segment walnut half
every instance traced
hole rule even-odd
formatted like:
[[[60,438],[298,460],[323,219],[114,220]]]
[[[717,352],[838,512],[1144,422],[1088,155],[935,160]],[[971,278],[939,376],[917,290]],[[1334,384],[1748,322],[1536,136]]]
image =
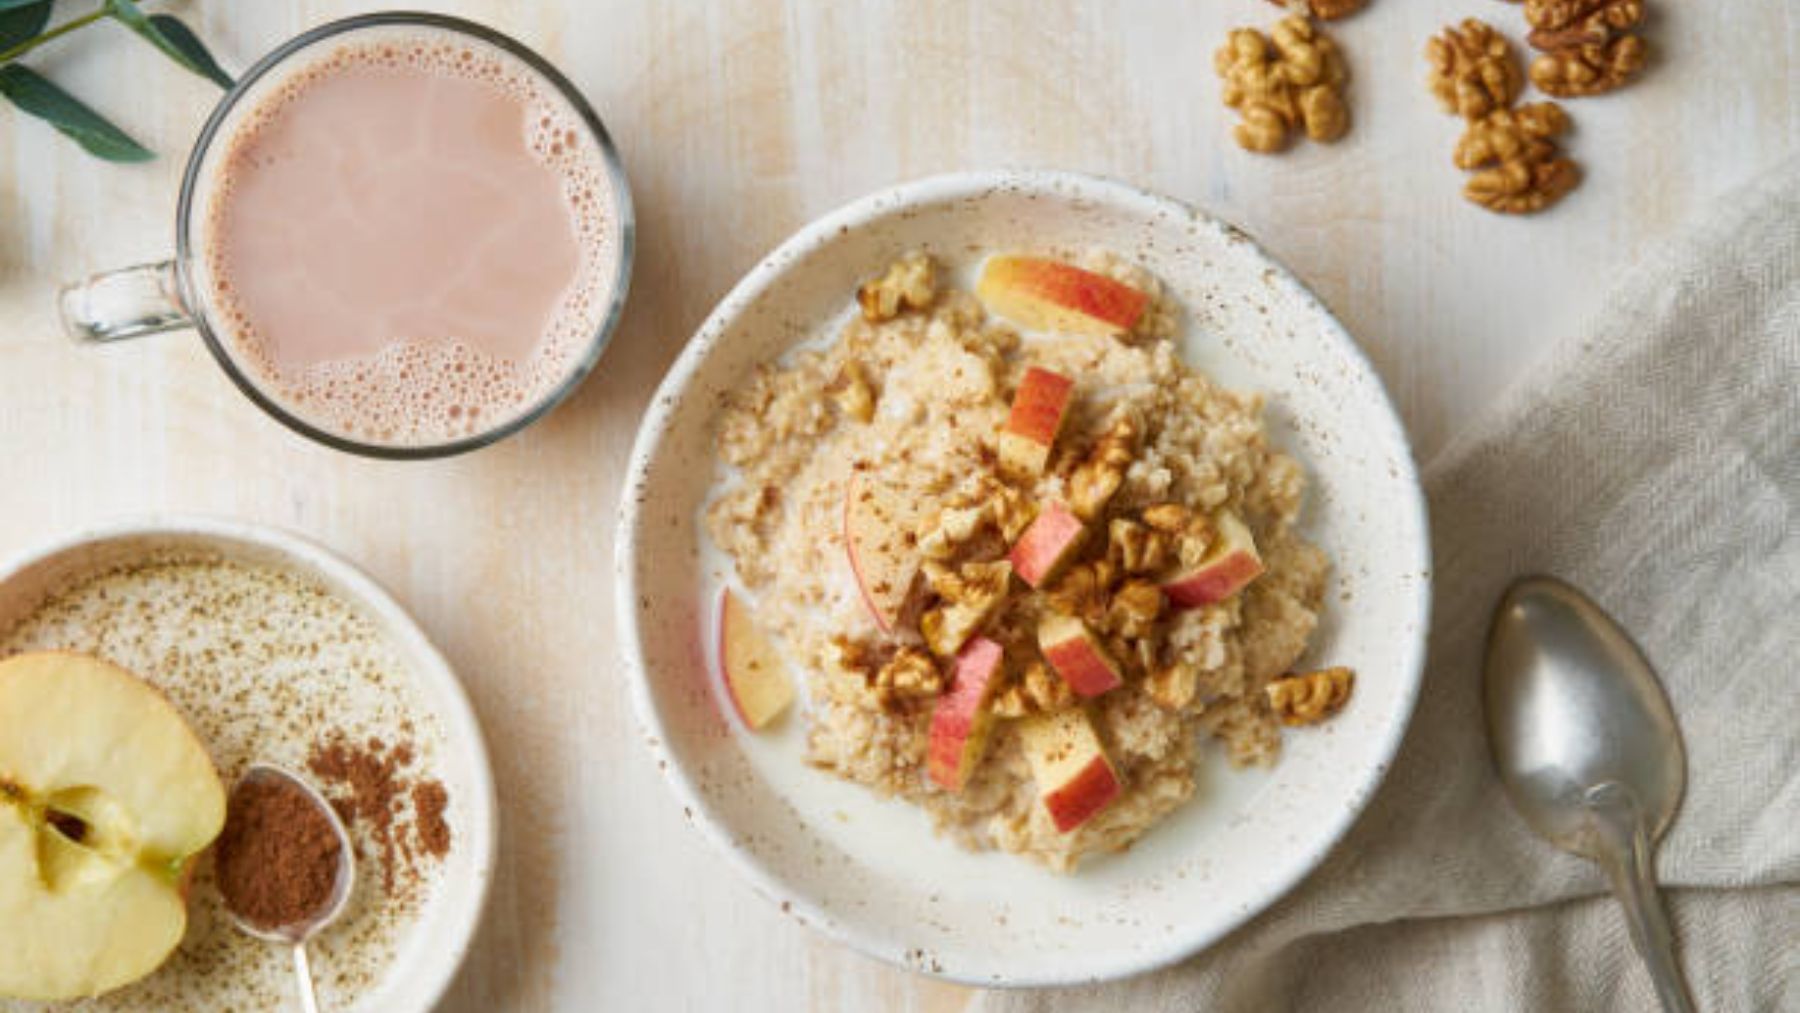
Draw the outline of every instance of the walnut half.
[[[1470,123],[1455,151],[1455,163],[1460,168],[1476,170],[1465,186],[1465,195],[1474,202],[1503,213],[1532,213],[1551,206],[1580,182],[1580,171],[1573,161],[1561,155],[1554,140],[1570,127],[1566,114],[1553,102],[1527,104],[1511,110],[1498,110]]]
[[[923,310],[931,305],[936,295],[935,262],[923,252],[911,252],[894,261],[881,277],[865,282],[858,291],[858,301],[864,318],[872,323],[891,320],[906,309]]]
[[[1304,131],[1309,138],[1321,142],[1335,141],[1349,129],[1349,113],[1342,95],[1349,75],[1340,50],[1329,36],[1299,15],[1279,21],[1269,37],[1251,28],[1234,29],[1215,55],[1215,68],[1223,83],[1224,104],[1240,112],[1240,122],[1234,129],[1234,139],[1246,150],[1268,153],[1284,149],[1293,131]]]
[[[1531,63],[1530,76],[1536,86],[1548,94],[1566,98],[1599,94],[1613,90],[1632,80],[1645,66],[1648,52],[1646,42],[1631,31],[1643,20],[1643,0],[1526,0],[1525,15],[1532,28],[1527,40],[1543,53]]]
[[[1354,672],[1346,667],[1334,667],[1312,672],[1292,675],[1273,680],[1266,685],[1265,694],[1276,716],[1284,725],[1297,726],[1319,723],[1337,712],[1347,703],[1354,687]]]
[[[1445,110],[1469,119],[1475,119],[1494,111],[1509,108],[1523,86],[1516,58],[1506,38],[1489,25],[1477,19],[1467,18],[1458,26],[1448,27],[1428,41],[1426,55],[1430,68],[1428,80],[1432,90]]]
[[[1368,0],[1271,0],[1275,5],[1298,9],[1320,20],[1336,20],[1358,12],[1367,5]]]

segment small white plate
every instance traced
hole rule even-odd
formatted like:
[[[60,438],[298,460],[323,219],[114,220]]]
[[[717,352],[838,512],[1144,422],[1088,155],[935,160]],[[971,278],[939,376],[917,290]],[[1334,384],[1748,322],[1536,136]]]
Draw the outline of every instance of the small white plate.
[[[349,679],[318,701],[322,721],[303,722],[308,729],[337,725],[399,738],[436,732],[420,773],[443,783],[452,842],[446,855],[429,870],[416,911],[394,930],[395,950],[387,964],[356,972],[372,980],[352,1009],[364,1013],[425,1013],[449,986],[479,923],[493,871],[497,824],[492,777],[480,731],[463,688],[446,662],[395,600],[362,571],[313,542],[278,530],[224,520],[185,516],[157,516],[80,531],[0,563],[0,643],[53,598],[93,576],[152,560],[197,556],[289,574],[368,622],[396,665],[410,709],[383,707],[384,697]],[[229,995],[235,1009],[285,1009],[295,1001],[289,959],[276,948],[251,940],[269,954],[238,965],[257,980],[216,980],[232,973],[221,966],[189,976],[179,955],[140,985],[129,986],[93,1002],[94,1008],[215,1008]],[[270,730],[297,720],[291,715],[261,714],[251,693],[208,716],[232,731],[232,753],[254,751],[257,756],[219,755],[223,741],[208,742],[222,766],[275,757],[300,770],[309,742],[272,738]],[[325,1001],[335,991],[333,957],[352,962],[366,955],[353,922],[361,906],[377,904],[375,855],[360,855],[358,896],[349,915],[320,938],[314,968]],[[175,643],[234,635],[213,616],[196,615],[172,629],[151,631]],[[179,703],[182,665],[172,663],[138,671],[163,683]],[[87,630],[85,621],[78,628],[56,627],[66,647],[85,641],[104,642],[110,629]],[[188,947],[204,932],[214,905],[192,902]],[[257,619],[275,624],[305,622],[317,613],[284,614],[279,606]]]
[[[717,307],[666,377],[642,426],[632,458],[616,545],[618,621],[637,711],[650,747],[692,820],[782,909],[872,955],[926,973],[981,985],[1036,985],[1095,981],[1145,971],[1202,949],[1274,902],[1320,861],[1371,797],[1400,741],[1418,692],[1430,595],[1429,550],[1423,501],[1403,429],[1366,358],[1321,303],[1241,232],[1171,200],[1117,182],[1060,173],[986,172],[936,177],[872,195],[809,225],[761,262]],[[1013,855],[969,853],[932,836],[925,814],[803,767],[798,730],[757,738],[725,719],[708,636],[720,568],[705,556],[698,510],[714,477],[717,407],[752,371],[842,317],[858,283],[908,249],[926,249],[954,263],[1000,249],[1071,253],[1095,247],[1112,249],[1153,271],[1187,307],[1183,358],[1234,388],[1266,392],[1272,438],[1301,459],[1313,478],[1302,528],[1335,560],[1325,617],[1309,658],[1357,669],[1357,691],[1348,710],[1321,728],[1286,736],[1282,762],[1271,771],[1232,772],[1222,759],[1203,765],[1197,796],[1125,854],[1090,861],[1074,876],[1057,876]]]

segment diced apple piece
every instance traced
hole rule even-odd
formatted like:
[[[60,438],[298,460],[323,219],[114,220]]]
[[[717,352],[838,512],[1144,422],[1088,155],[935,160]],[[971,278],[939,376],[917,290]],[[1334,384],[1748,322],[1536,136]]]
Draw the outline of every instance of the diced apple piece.
[[[1000,681],[1004,651],[999,644],[985,637],[977,637],[967,643],[956,656],[948,689],[935,702],[928,738],[928,774],[933,782],[949,791],[961,791],[985,750],[993,719],[990,703]]]
[[[1027,369],[1014,396],[1008,417],[999,438],[998,449],[1001,462],[1008,470],[1024,476],[1036,476],[1044,471],[1057,436],[1062,427],[1073,392],[1074,381],[1065,375],[1034,366]]]
[[[1085,525],[1063,503],[1052,501],[1045,504],[1011,549],[1008,557],[1015,573],[1035,589],[1056,576],[1073,558],[1086,533]]]
[[[740,718],[754,731],[766,726],[789,707],[795,696],[792,681],[778,654],[757,626],[749,608],[728,589],[721,593],[719,636],[719,653],[725,684]]]
[[[1041,621],[1038,632],[1039,646],[1045,660],[1074,692],[1084,698],[1098,696],[1120,685],[1123,680],[1117,665],[1105,648],[1081,619],[1064,615],[1052,615]]]
[[[977,285],[977,295],[990,310],[1031,329],[1112,337],[1129,331],[1141,319],[1149,300],[1147,294],[1112,278],[1056,260],[1022,256],[994,256],[987,261]]]
[[[916,529],[920,518],[916,499],[899,493],[880,479],[858,472],[848,482],[844,518],[844,534],[848,558],[869,612],[883,632],[893,632],[912,592],[918,574],[921,556]]]
[[[1217,522],[1218,540],[1198,563],[1163,583],[1162,591],[1176,609],[1194,608],[1225,600],[1240,591],[1265,571],[1249,528],[1234,515],[1228,512],[1220,515]]]
[[[165,696],[130,673],[98,659],[67,652],[48,651],[17,655],[0,664],[0,922],[7,940],[0,948],[0,997],[56,1001],[98,995],[141,978],[160,966],[183,938],[188,922],[184,893],[194,861],[223,828],[227,808],[225,791],[206,749]]]
[[[1019,724],[1025,752],[1042,801],[1059,832],[1067,833],[1086,822],[1117,798],[1123,787],[1084,709],[1074,708],[1030,717]]]

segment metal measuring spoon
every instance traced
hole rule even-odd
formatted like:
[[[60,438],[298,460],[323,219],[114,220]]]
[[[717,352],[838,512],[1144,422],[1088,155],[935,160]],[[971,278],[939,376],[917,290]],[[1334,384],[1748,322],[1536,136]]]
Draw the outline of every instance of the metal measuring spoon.
[[[256,779],[281,779],[300,789],[324,815],[339,843],[338,860],[333,890],[328,899],[311,916],[288,925],[272,928],[248,921],[226,906],[231,919],[238,929],[258,939],[291,946],[304,1013],[319,1013],[306,947],[307,941],[337,920],[346,908],[354,887],[355,865],[351,839],[336,811],[320,793],[304,778],[280,766],[259,763],[249,767],[239,781],[239,787]]]
[[[1600,863],[1624,908],[1633,943],[1647,966],[1664,1011],[1691,1013],[1694,1007],[1674,955],[1672,935],[1653,875],[1652,848],[1671,822],[1684,790],[1686,756],[1669,702],[1652,668],[1625,630],[1580,591],[1552,577],[1529,577],[1516,582],[1504,596],[1492,621],[1485,664],[1485,707],[1491,746],[1509,798],[1534,830],[1560,848]]]

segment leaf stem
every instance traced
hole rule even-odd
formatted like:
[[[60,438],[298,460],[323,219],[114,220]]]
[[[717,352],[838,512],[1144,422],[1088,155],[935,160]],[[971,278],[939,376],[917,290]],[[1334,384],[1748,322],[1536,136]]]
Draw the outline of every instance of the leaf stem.
[[[108,10],[104,7],[77,18],[72,19],[57,27],[0,52],[0,64],[8,63],[40,45],[60,36],[78,29],[108,16]]]

